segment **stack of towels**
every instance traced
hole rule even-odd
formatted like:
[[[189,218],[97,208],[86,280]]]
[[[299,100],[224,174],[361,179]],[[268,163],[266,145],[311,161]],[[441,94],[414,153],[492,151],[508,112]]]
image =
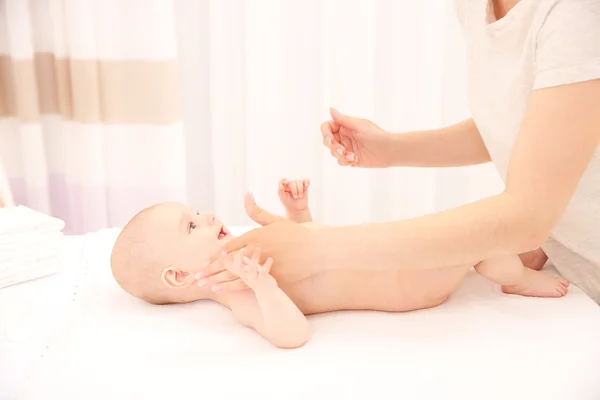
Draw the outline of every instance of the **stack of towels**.
[[[63,221],[20,205],[0,208],[0,288],[42,277],[58,272],[61,264],[63,232],[64,225]]]

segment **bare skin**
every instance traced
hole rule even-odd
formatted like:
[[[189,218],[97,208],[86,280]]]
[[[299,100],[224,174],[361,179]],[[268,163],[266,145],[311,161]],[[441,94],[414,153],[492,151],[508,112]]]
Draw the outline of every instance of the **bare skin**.
[[[275,264],[270,274],[279,282],[282,289],[305,315],[340,310],[374,310],[396,312],[409,311],[439,306],[454,292],[470,269],[470,265],[424,270],[401,270],[397,271],[373,270],[338,270],[318,272],[298,281],[291,280],[285,270],[278,269]],[[483,276],[501,285],[504,293],[538,297],[561,297],[567,293],[569,282],[562,278],[557,278],[539,271],[539,261],[546,255],[540,250],[521,255],[531,268],[526,268],[520,258],[515,255],[484,261],[475,266],[475,270]],[[280,185],[280,197],[285,207],[287,218],[309,229],[321,229],[324,225],[313,222],[308,205],[308,190],[295,189],[289,198],[282,198]],[[263,223],[275,217],[253,203],[247,206],[248,213],[256,222]]]
[[[279,268],[272,258],[260,263],[261,251],[257,248],[247,248],[235,255],[232,260],[224,254],[219,260],[223,270],[216,274],[218,284],[198,264],[220,249],[233,238],[225,226],[211,214],[202,214],[178,203],[162,203],[144,210],[134,217],[122,231],[113,248],[111,263],[113,275],[121,287],[131,294],[154,304],[183,303],[204,299],[215,301],[229,308],[239,323],[254,330],[277,347],[290,348],[302,346],[309,339],[310,331],[306,315],[342,310],[369,310],[395,312],[409,311],[434,307],[444,302],[457,287],[470,269],[470,265],[424,270],[378,270],[369,265],[362,269],[328,271],[325,266],[314,268],[312,273],[299,279],[286,268]],[[476,272],[501,285],[505,293],[542,297],[560,297],[567,293],[568,282],[524,266],[519,257],[514,255],[483,261],[475,266]],[[303,229],[321,229],[326,227],[313,222],[308,203],[309,180],[288,181],[283,179],[279,184],[278,196],[286,209],[287,219]],[[278,218],[258,207],[252,196],[248,195],[245,200],[246,211],[251,218],[260,224]],[[531,260],[537,260],[535,253],[530,255]]]
[[[292,300],[304,314],[310,314],[342,310],[374,310],[396,312],[409,311],[434,307],[443,303],[458,288],[471,266],[458,266],[420,271],[336,271],[319,273],[296,283],[280,285]],[[569,284],[564,278],[557,278],[539,271],[523,267],[516,257],[492,262],[482,262],[475,267],[476,271],[483,276],[502,285],[503,293],[535,297],[561,297],[567,293]],[[271,272],[275,279],[283,278],[284,272],[279,272],[275,269]],[[509,262],[514,266],[508,267]]]
[[[279,284],[282,289],[305,315],[341,310],[367,310],[399,312],[433,307],[442,304],[458,286],[468,271],[469,266],[462,266],[423,271],[335,271],[318,273],[297,282]],[[274,268],[271,272],[275,279],[288,282],[285,272]],[[306,223],[302,225],[317,230],[321,225]]]

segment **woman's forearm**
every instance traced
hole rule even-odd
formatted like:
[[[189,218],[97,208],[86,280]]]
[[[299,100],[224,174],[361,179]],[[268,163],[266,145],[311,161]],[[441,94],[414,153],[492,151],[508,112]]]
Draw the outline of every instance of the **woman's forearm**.
[[[549,229],[542,220],[534,221],[531,216],[535,214],[519,207],[518,203],[510,194],[504,193],[499,195],[481,200],[455,209],[408,220],[359,226],[336,227],[315,232],[320,242],[327,243],[327,252],[323,263],[332,269],[352,268],[357,269],[371,268],[376,269],[428,269],[466,264],[473,265],[482,260],[507,254],[517,254],[537,248],[544,239],[546,233]]]
[[[473,120],[469,119],[441,129],[397,134],[392,135],[392,143],[391,166],[438,167],[448,167],[474,165],[489,162],[490,156],[478,130]]]

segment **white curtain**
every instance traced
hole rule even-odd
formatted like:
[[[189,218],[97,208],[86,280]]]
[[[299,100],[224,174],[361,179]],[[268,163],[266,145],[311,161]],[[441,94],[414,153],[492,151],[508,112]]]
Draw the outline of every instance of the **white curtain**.
[[[365,117],[393,132],[441,127],[467,117],[462,40],[450,0],[40,0],[34,1],[0,0],[0,157],[16,202],[65,219],[70,234],[121,225],[142,208],[160,201],[182,201],[202,210],[213,211],[229,225],[249,224],[242,207],[243,193],[251,190],[262,207],[282,213],[276,193],[278,179],[307,177],[312,180],[309,198],[315,219],[333,225],[403,219],[455,206],[501,190],[502,184],[491,166],[442,170],[409,168],[380,170],[340,168],[322,145],[319,124],[329,118],[328,110],[331,105],[348,114]]]
[[[244,191],[253,191],[259,204],[270,210],[283,212],[275,193],[279,178],[309,177],[313,182],[309,198],[314,218],[327,224],[350,224],[408,218],[448,208],[495,193],[503,188],[493,166],[447,169],[403,169],[370,170],[339,167],[322,145],[319,124],[329,118],[328,109],[331,105],[348,114],[369,118],[384,128],[394,132],[441,127],[468,117],[462,39],[451,0],[409,0],[203,0],[175,0],[184,129],[187,142],[188,197],[193,205],[205,210],[213,210],[229,224],[248,224],[242,205]]]

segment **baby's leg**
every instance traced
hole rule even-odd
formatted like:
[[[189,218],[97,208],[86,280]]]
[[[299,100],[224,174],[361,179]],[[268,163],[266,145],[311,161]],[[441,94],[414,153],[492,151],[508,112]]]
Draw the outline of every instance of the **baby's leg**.
[[[475,266],[475,270],[483,276],[501,285],[504,293],[536,297],[560,297],[565,295],[568,289],[569,283],[566,279],[554,277],[544,272],[538,271],[525,267],[518,256],[514,255],[485,260]]]

